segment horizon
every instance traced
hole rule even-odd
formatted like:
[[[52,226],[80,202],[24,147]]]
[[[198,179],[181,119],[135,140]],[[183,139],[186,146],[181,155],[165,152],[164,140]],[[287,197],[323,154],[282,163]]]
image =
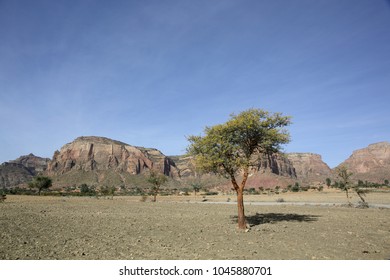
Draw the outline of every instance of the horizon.
[[[73,3],[64,0],[6,1],[0,2],[0,153],[0,164],[31,153],[41,157],[52,158],[52,153],[81,135],[100,135],[136,146],[152,147],[167,155],[182,155],[189,144],[185,136],[202,134],[205,127],[226,122],[230,114],[253,108],[258,108],[292,117],[292,124],[287,128],[291,136],[291,142],[283,147],[285,153],[313,153],[321,155],[323,161],[333,168],[348,158],[353,152],[374,143],[390,141],[390,51],[390,2],[385,0],[271,1],[246,0],[206,1],[177,0],[140,2],[136,1],[80,1]]]

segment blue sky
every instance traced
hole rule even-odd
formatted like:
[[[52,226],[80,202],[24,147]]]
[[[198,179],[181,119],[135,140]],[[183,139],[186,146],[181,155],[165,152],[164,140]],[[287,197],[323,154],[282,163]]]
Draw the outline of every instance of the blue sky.
[[[321,154],[324,161],[333,167],[345,160],[353,151],[372,143],[390,140],[390,3],[383,0],[304,0],[288,1],[253,0],[81,1],[36,1],[0,0],[0,163],[30,153],[51,158],[55,150],[78,137],[92,135],[108,137],[134,145],[157,148],[167,155],[183,154],[188,144],[185,136],[203,133],[204,127],[227,121],[231,113],[237,113],[250,108],[259,108],[292,116],[293,123],[289,128],[292,142],[284,147],[286,152],[311,152]]]

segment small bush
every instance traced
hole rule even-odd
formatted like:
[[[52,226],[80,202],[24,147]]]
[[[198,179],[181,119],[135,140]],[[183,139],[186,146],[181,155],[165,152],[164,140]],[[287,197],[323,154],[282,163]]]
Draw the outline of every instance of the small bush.
[[[214,192],[211,191],[207,192],[206,191],[205,195],[218,195],[218,192]]]
[[[276,201],[276,202],[281,203],[285,202],[286,201],[282,198],[278,198]]]
[[[298,185],[294,185],[291,189],[292,192],[299,192],[300,190],[300,186]]]

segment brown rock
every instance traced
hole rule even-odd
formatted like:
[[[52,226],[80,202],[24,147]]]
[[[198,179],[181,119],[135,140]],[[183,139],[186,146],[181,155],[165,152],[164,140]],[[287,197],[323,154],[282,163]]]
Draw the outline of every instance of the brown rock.
[[[390,142],[381,142],[379,143],[372,144],[365,148],[354,151],[351,156],[340,165],[345,165],[353,174],[353,178],[357,180],[366,180],[372,182],[382,183],[386,180],[390,180]]]
[[[16,187],[25,183],[31,181],[34,175],[30,170],[23,165],[18,163],[12,163],[6,162],[0,165],[0,189],[7,189],[11,188]]]
[[[159,151],[155,149],[150,149],[132,146],[125,143],[102,137],[89,136],[91,137],[80,137],[70,143],[63,146],[60,151],[55,152],[52,160],[49,165],[47,170],[49,175],[61,175],[70,172],[77,171],[81,171],[85,173],[97,174],[99,178],[105,178],[104,171],[112,171],[118,174],[125,174],[136,175],[141,174],[148,170],[152,169],[160,171],[168,176],[174,177],[178,176],[178,172],[173,162]]]
[[[325,178],[330,177],[332,173],[331,169],[326,163],[322,161],[321,155],[312,153],[288,153],[287,157],[295,168],[296,175],[298,180],[306,182],[323,182]]]
[[[14,160],[8,162],[12,163],[21,164],[25,167],[27,168],[35,175],[39,173],[44,172],[47,168],[48,164],[51,160],[48,158],[43,158],[33,155],[35,154],[30,153],[29,155],[22,156]]]

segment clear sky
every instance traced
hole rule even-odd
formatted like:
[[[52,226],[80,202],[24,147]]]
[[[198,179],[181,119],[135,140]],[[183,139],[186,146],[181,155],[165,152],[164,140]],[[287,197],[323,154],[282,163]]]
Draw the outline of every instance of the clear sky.
[[[167,155],[183,154],[188,144],[185,136],[203,133],[204,127],[228,121],[230,113],[237,113],[250,108],[259,108],[292,116],[293,123],[289,128],[292,142],[284,147],[286,152],[311,152],[321,154],[324,161],[333,167],[342,162],[355,150],[379,141],[390,141],[390,2],[383,0],[184,0],[107,1],[33,0],[0,0],[0,163],[29,153],[52,158],[53,152],[79,136],[104,136],[133,145],[157,148]]]

